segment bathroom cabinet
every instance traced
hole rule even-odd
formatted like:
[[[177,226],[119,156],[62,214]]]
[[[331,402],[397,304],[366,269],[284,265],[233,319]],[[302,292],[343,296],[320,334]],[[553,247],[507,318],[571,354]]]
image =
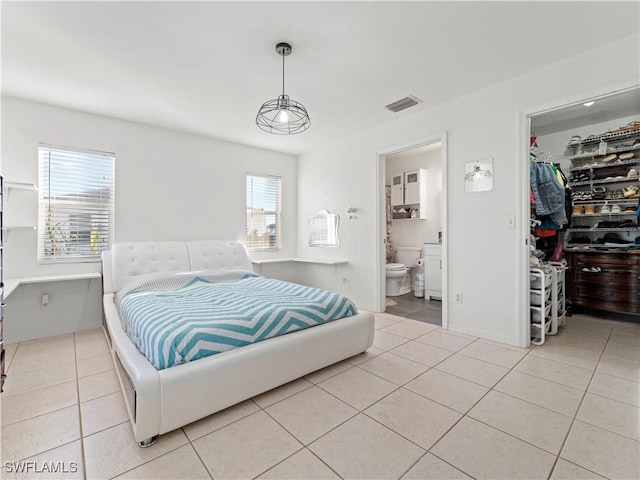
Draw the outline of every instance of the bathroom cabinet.
[[[425,300],[435,299],[442,300],[442,244],[425,244],[423,248],[423,252],[425,275]]]
[[[391,200],[393,212],[393,219],[426,219],[426,169],[418,169],[393,175],[391,179]]]

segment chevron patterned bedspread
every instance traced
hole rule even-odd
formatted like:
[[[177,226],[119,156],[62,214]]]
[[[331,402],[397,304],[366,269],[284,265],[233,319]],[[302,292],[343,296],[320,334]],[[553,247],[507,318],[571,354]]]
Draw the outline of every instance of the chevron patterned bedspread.
[[[260,276],[248,271],[228,270],[212,272],[163,272],[141,276],[119,291],[115,299],[125,332],[155,368],[159,370],[292,332],[356,314],[357,310],[348,298],[335,293]]]

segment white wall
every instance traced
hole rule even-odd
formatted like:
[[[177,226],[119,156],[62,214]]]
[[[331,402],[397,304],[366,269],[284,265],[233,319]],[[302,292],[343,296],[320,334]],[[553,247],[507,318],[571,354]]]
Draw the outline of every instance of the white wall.
[[[301,156],[298,167],[300,200],[298,205],[299,255],[306,252],[299,226],[309,212],[329,206],[341,213],[351,204],[359,209],[358,219],[350,223],[343,244],[330,254],[349,258],[348,267],[332,275],[336,289],[351,296],[359,306],[375,310],[379,303],[375,289],[382,273],[377,268],[376,244],[383,230],[376,231],[377,152],[418,139],[447,132],[447,184],[445,190],[448,202],[446,242],[449,249],[444,263],[448,269],[448,298],[444,299],[448,309],[449,328],[512,344],[522,343],[525,265],[525,216],[528,193],[524,188],[527,160],[522,131],[524,114],[547,109],[554,105],[562,105],[640,83],[639,36],[635,35],[584,54],[430,109],[399,117],[397,121],[333,143]],[[491,192],[464,194],[464,163],[490,157],[494,158],[494,188]],[[602,69],[593,68],[593,59],[603,59],[617,68]],[[516,216],[517,229],[505,229],[505,216]],[[455,305],[450,299],[458,292],[463,294],[464,303]]]
[[[296,256],[296,224],[297,174],[296,159],[292,156],[115,119],[12,98],[2,97],[2,173],[7,181],[38,183],[37,147],[39,142],[55,145],[115,152],[115,238],[117,242],[136,241],[206,239],[245,239],[246,177],[247,172],[282,176],[283,185],[283,250],[277,253],[254,255],[259,258]],[[52,314],[54,305],[60,305],[56,295],[67,295],[68,285],[47,284],[36,289],[20,288],[8,298],[5,323],[6,342],[24,340],[14,335],[17,324],[36,338],[66,331],[100,325],[101,313],[94,299],[87,303],[94,306],[82,318],[64,307]],[[36,231],[10,231],[5,248],[5,277],[19,277],[100,271],[100,263],[85,263],[41,265],[36,262]],[[5,205],[5,224],[37,224],[37,192],[13,191]],[[39,293],[45,287],[50,296],[51,310],[40,312]],[[96,294],[91,288],[89,292],[66,297],[69,304],[87,304],[85,295]]]
[[[422,168],[426,170],[426,219],[422,220],[410,219],[401,219],[393,220],[392,229],[392,238],[395,246],[416,246],[422,248],[423,243],[438,243],[438,234],[442,229],[442,180],[441,149],[427,151],[411,150],[386,157],[385,184],[390,185],[392,176],[397,174]]]

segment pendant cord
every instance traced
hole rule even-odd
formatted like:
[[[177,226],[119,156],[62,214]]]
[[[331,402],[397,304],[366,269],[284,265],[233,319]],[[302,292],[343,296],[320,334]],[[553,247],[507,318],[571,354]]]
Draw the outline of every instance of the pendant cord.
[[[285,64],[284,66],[285,60],[285,56],[286,55],[282,54],[282,64],[283,62],[282,69],[282,93],[284,97],[285,91]]]

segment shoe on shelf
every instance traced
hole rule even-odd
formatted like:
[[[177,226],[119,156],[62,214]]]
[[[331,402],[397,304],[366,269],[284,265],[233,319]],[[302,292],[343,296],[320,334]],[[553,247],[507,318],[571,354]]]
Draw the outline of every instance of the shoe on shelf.
[[[582,205],[573,205],[572,210],[572,215],[580,215],[584,214],[584,206]]]
[[[640,188],[636,185],[631,185],[629,186],[624,188],[623,190],[623,194],[624,198],[635,198],[634,195],[636,195],[640,192]]]
[[[588,205],[584,205],[584,214],[587,215],[594,215],[595,213],[595,205],[591,204],[586,204]]]
[[[610,213],[613,214],[621,214],[621,209],[620,205],[616,204],[615,204],[611,206]]]
[[[611,213],[611,210],[609,205],[603,205],[600,210],[599,213],[601,215],[607,215]]]

